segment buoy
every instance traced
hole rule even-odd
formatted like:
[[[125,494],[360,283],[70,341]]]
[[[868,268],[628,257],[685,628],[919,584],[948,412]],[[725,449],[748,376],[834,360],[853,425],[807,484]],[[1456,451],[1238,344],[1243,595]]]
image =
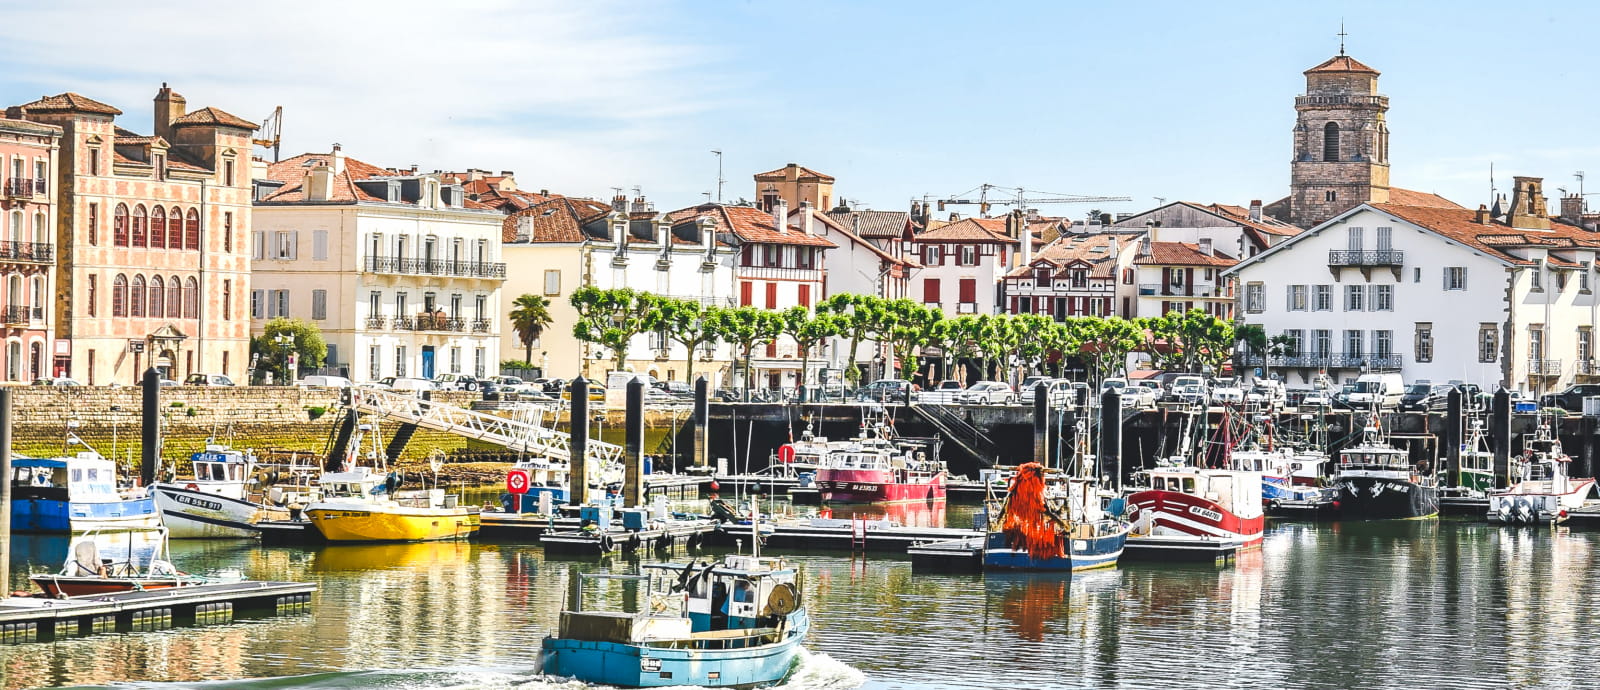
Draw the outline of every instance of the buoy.
[[[710,484],[710,488],[712,491],[716,491],[720,490],[720,483],[714,480]]]

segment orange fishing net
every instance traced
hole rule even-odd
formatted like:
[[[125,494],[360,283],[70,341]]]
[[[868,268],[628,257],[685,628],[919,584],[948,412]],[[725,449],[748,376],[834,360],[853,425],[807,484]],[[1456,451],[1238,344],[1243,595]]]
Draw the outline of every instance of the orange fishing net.
[[[1042,465],[1030,462],[1019,466],[1010,483],[1009,492],[1002,528],[1011,549],[1026,550],[1032,559],[1041,560],[1064,556],[1063,542],[1057,528],[1057,523],[1049,513],[1045,501],[1045,474]]]

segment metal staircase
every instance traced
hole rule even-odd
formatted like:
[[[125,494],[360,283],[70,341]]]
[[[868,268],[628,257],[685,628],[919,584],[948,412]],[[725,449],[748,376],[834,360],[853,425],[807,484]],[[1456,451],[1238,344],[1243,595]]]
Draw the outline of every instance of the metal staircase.
[[[504,447],[509,450],[566,462],[571,460],[571,438],[568,433],[554,430],[553,419],[547,424],[543,412],[523,409],[510,418],[479,412],[453,405],[431,401],[412,395],[380,390],[358,389],[351,391],[351,409],[389,421],[457,435]],[[607,467],[620,459],[623,449],[617,445],[592,439],[587,441],[585,459],[593,467]]]
[[[916,404],[908,407],[916,414],[931,424],[941,432],[944,438],[954,443],[977,462],[981,466],[987,467],[994,465],[997,455],[995,451],[996,445],[994,441],[952,409],[945,406]]]

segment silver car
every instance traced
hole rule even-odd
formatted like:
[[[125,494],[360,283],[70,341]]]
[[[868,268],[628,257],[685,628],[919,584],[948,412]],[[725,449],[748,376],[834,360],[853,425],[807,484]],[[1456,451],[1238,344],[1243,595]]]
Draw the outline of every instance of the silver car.
[[[1010,385],[1004,382],[988,381],[981,381],[956,395],[956,402],[964,404],[1012,404],[1016,402],[1017,395]]]

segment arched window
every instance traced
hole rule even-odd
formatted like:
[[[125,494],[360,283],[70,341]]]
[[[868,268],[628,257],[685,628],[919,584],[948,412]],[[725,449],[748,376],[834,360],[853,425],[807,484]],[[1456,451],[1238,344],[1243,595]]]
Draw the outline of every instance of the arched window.
[[[113,224],[114,234],[114,246],[128,246],[129,242],[129,213],[126,204],[118,204],[114,211],[114,220]]]
[[[7,282],[7,295],[6,304],[11,307],[21,307],[25,306],[27,302],[23,286],[23,278],[19,275],[12,275]]]
[[[168,279],[167,295],[166,316],[170,318],[179,318],[181,315],[182,301],[182,296],[180,284],[180,280],[177,276],[173,276]]]
[[[12,244],[13,251],[16,249],[16,243],[21,243],[25,226],[23,213],[20,210],[11,212],[9,227],[6,237]]]
[[[200,242],[201,238],[199,217],[197,211],[191,207],[187,213],[185,226],[184,249],[193,250],[198,250],[200,247]]]
[[[189,319],[193,319],[197,318],[198,308],[198,295],[197,282],[194,277],[190,277],[185,280],[183,288],[183,317]]]
[[[149,246],[153,248],[165,248],[168,228],[166,210],[158,205],[151,210],[151,228],[149,240]]]
[[[131,246],[136,247],[147,247],[147,215],[145,207],[141,204],[134,207],[132,221]]]
[[[29,347],[30,357],[29,361],[30,365],[30,379],[35,379],[41,377],[43,372],[43,344],[36,340],[31,343]]]
[[[148,312],[150,317],[157,318],[161,317],[165,312],[165,285],[162,277],[158,275],[152,277],[149,286]]]
[[[114,279],[112,290],[112,315],[115,317],[127,317],[127,302],[128,282],[126,276],[122,274],[117,274]]]
[[[1323,150],[1323,160],[1327,162],[1336,162],[1340,160],[1340,133],[1338,124],[1333,122],[1328,122],[1324,127]]]
[[[130,306],[130,317],[143,317],[145,314],[144,306],[146,294],[146,283],[144,277],[136,274],[133,278],[129,288]]]
[[[34,218],[34,229],[32,242],[36,244],[42,244],[47,242],[47,221],[45,213],[37,213]]]
[[[169,229],[166,241],[165,247],[170,250],[177,250],[182,249],[183,228],[182,211],[178,206],[172,206],[169,211]]]

